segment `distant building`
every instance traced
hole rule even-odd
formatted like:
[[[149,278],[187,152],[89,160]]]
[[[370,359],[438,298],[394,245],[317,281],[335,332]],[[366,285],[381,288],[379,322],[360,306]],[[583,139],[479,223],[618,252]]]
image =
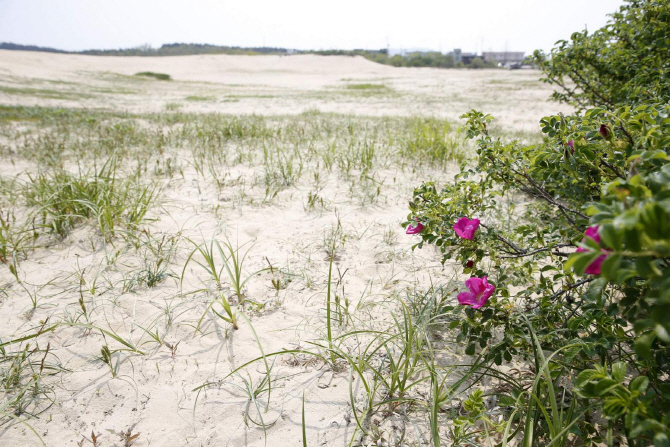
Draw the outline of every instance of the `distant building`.
[[[456,64],[461,63],[468,65],[473,59],[479,56],[475,53],[464,53],[460,48],[456,48],[447,54],[452,55]]]
[[[490,63],[496,63],[501,66],[509,67],[513,65],[518,65],[522,64],[525,58],[525,52],[483,52],[482,56],[485,62]]]

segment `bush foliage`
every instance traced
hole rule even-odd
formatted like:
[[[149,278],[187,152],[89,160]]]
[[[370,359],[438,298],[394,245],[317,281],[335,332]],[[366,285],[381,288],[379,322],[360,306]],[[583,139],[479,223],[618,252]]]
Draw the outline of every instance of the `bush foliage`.
[[[463,164],[456,180],[439,190],[432,182],[415,189],[406,226],[421,226],[419,247],[430,243],[440,248],[445,260],[457,261],[465,275],[488,278],[496,291],[481,309],[469,307],[453,309],[461,317],[450,324],[470,355],[480,354],[486,369],[493,365],[528,363],[535,374],[529,385],[521,377],[509,378],[498,393],[500,405],[508,407],[504,438],[520,436],[524,445],[670,445],[670,115],[667,53],[670,40],[670,2],[655,0],[629,0],[604,28],[593,33],[574,33],[570,41],[561,41],[549,56],[536,51],[548,82],[561,87],[553,98],[576,105],[582,114],[546,116],[540,122],[544,138],[541,144],[526,146],[517,141],[505,142],[490,132],[493,117],[474,110],[464,115],[468,137],[478,141],[475,162]],[[457,235],[452,226],[464,217],[481,219],[481,226],[470,239]]]
[[[608,25],[590,35],[585,31],[573,33],[569,41],[559,41],[549,56],[540,51],[535,52],[533,59],[545,72],[545,81],[561,88],[553,94],[555,99],[577,105],[583,109],[595,105],[612,109],[623,103],[637,103],[641,101],[655,101],[670,96],[670,28],[670,9],[667,0],[630,0],[618,12],[612,15],[613,19]]]

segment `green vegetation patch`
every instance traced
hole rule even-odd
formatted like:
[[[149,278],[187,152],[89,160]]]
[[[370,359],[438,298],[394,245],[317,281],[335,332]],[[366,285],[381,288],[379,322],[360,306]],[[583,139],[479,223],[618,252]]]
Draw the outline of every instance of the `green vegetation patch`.
[[[353,83],[347,84],[344,88],[346,93],[350,95],[362,96],[366,97],[371,96],[375,96],[390,95],[396,93],[396,91],[390,87],[384,84],[374,83]]]
[[[19,88],[4,86],[0,86],[0,93],[12,95],[32,96],[53,99],[74,99],[91,98],[94,96],[86,93],[44,89],[26,88]]]
[[[168,74],[146,71],[144,72],[139,72],[135,74],[135,76],[150,77],[163,81],[170,81],[172,77]]]
[[[384,91],[388,91],[393,90],[387,86],[383,84],[362,83],[360,84],[350,84],[346,86],[347,89],[352,90],[365,90]]]
[[[188,101],[201,102],[210,101],[214,101],[217,99],[216,98],[209,96],[189,96],[184,99]]]

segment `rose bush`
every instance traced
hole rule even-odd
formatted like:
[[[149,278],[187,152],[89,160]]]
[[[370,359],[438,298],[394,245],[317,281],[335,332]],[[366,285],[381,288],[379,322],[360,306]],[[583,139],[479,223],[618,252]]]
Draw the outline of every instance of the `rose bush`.
[[[451,324],[467,354],[480,354],[483,369],[509,362],[528,362],[537,376],[528,384],[522,377],[506,380],[506,392],[497,392],[501,405],[507,405],[511,434],[521,436],[525,445],[565,445],[570,440],[581,445],[609,444],[670,446],[670,116],[667,49],[670,41],[670,4],[666,1],[630,1],[605,29],[564,42],[542,63],[551,83],[563,75],[585,82],[581,91],[556,95],[585,108],[582,114],[548,116],[539,121],[544,137],[541,144],[527,146],[517,141],[506,142],[489,131],[494,118],[474,110],[464,115],[468,137],[477,140],[476,159],[463,164],[457,177],[439,190],[433,182],[417,187],[410,203],[410,217],[423,223],[417,248],[430,243],[441,249],[444,262],[454,262],[468,278],[469,292],[460,293]],[[621,78],[619,84],[590,90],[586,87],[611,81],[590,65]],[[649,46],[654,39],[666,52],[662,61]],[[589,58],[599,45],[602,56],[597,62]],[[562,396],[560,404],[554,397],[559,390]],[[478,219],[463,218],[476,213]],[[626,69],[619,67],[628,58]]]

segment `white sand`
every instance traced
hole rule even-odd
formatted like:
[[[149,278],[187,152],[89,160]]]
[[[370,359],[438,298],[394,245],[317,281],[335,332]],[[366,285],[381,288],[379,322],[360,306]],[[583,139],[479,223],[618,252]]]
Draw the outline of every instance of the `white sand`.
[[[92,431],[102,434],[100,446],[122,445],[109,430],[120,431],[132,427],[141,434],[135,446],[255,446],[285,447],[301,445],[301,404],[305,394],[309,446],[347,446],[355,426],[349,405],[348,371],[333,374],[320,362],[292,363],[290,356],[277,357],[273,368],[274,390],[269,412],[262,414],[266,422],[275,422],[266,435],[257,427],[244,425],[243,412],[248,399],[232,385],[199,394],[191,390],[205,382],[219,380],[232,369],[261,354],[249,326],[243,321],[239,331],[225,333],[227,324],[208,315],[201,334],[194,336],[194,328],[206,305],[198,295],[180,297],[178,281],[169,279],[154,289],[143,288],[133,293],[105,292],[105,277],[118,281],[120,274],[114,267],[104,268],[104,258],[113,254],[113,247],[89,246],[93,229],[83,226],[61,243],[34,251],[20,266],[27,290],[15,284],[6,267],[0,267],[0,284],[8,284],[8,296],[0,299],[0,337],[5,340],[23,333],[48,317],[55,321],[78,308],[78,282],[71,276],[80,266],[90,282],[99,273],[98,295],[86,295],[96,323],[138,343],[149,342],[141,328],[158,321],[162,332],[168,307],[174,319],[166,340],[179,346],[174,356],[166,346],[143,345],[146,356],[121,354],[120,376],[114,380],[98,356],[104,340],[96,330],[87,335],[79,328],[60,329],[42,339],[68,370],[54,387],[55,405],[30,423],[49,446],[73,446]],[[214,111],[233,114],[295,114],[307,110],[372,115],[434,115],[453,119],[474,106],[498,116],[500,123],[521,131],[535,131],[538,118],[562,108],[545,101],[551,91],[537,81],[538,71],[479,71],[394,68],[375,64],[362,58],[305,56],[196,56],[155,58],[74,56],[0,50],[0,103],[155,112],[177,107],[184,111]],[[367,314],[365,302],[378,302],[406,288],[444,282],[452,277],[451,269],[440,267],[440,255],[432,248],[409,251],[416,238],[405,235],[399,225],[407,215],[407,198],[424,177],[450,179],[455,169],[407,173],[385,168],[376,172],[384,180],[383,196],[376,205],[363,208],[348,196],[348,184],[332,174],[323,193],[335,206],[320,214],[305,212],[304,203],[310,188],[306,180],[284,192],[270,205],[237,207],[230,197],[218,197],[214,188],[187,165],[184,180],[176,180],[166,191],[165,207],[152,212],[161,219],[150,226],[155,234],[176,233],[202,241],[223,229],[234,242],[254,241],[246,266],[249,272],[267,266],[266,257],[277,267],[289,268],[297,277],[275,297],[269,273],[264,273],[248,283],[248,297],[267,306],[262,312],[249,312],[264,352],[311,347],[306,342],[323,334],[323,312],[328,261],[322,246],[323,237],[336,222],[335,207],[348,239],[335,266],[345,273],[344,291],[357,318],[368,321],[381,316]],[[25,426],[0,427],[0,446],[41,445]],[[391,93],[366,95],[345,86],[364,83],[385,84]],[[140,71],[169,73],[172,83],[126,77]],[[190,264],[183,291],[196,290],[203,275]],[[190,248],[184,240],[172,269],[178,277]],[[7,175],[31,168],[31,164],[14,166],[0,158],[0,174]],[[391,417],[381,426],[388,439],[404,423]],[[261,361],[246,369],[255,382],[261,379],[264,368]],[[29,292],[38,292],[40,307],[30,314]],[[383,233],[389,228],[398,236],[394,246],[384,242]],[[138,258],[123,254],[118,262],[137,266]],[[254,168],[237,168],[239,174],[252,179]],[[38,287],[54,278],[55,282],[44,290]],[[203,96],[206,100],[185,100],[190,96]],[[122,347],[108,338],[110,347]],[[211,210],[219,204],[218,216]]]

